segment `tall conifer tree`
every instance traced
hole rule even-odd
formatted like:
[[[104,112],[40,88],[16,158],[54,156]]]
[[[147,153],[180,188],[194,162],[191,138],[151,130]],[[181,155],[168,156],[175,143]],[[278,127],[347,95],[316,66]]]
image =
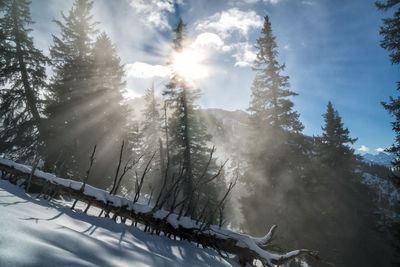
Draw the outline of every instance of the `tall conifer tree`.
[[[97,22],[93,22],[93,17],[91,13],[93,2],[86,0],[76,0],[67,16],[62,13],[63,21],[55,21],[61,30],[61,37],[53,36],[53,45],[51,49],[51,54],[54,64],[55,75],[50,86],[51,93],[47,110],[50,136],[49,141],[52,146],[52,166],[58,175],[83,176],[87,167],[87,159],[95,145],[97,144],[95,170],[103,177],[109,177],[118,157],[118,152],[123,139],[127,139],[128,125],[127,117],[128,109],[123,96],[126,84],[123,80],[124,71],[116,48],[106,34],[102,32],[93,42],[93,37],[97,32],[96,28]],[[108,179],[102,179],[95,182],[97,186],[106,186]]]
[[[31,30],[29,27],[33,22],[30,15],[29,2],[24,0],[11,0],[2,2],[1,10],[3,15],[0,19],[0,85],[4,86],[0,91],[0,134],[1,152],[7,154],[9,158],[20,159],[28,158],[38,153],[45,158],[45,152],[43,148],[45,147],[44,139],[45,131],[41,115],[43,107],[43,103],[40,97],[46,85],[46,79],[45,66],[49,60],[34,46],[33,39],[30,35]]]
[[[345,128],[341,120],[342,120],[337,110],[334,109],[332,104],[329,100],[327,107],[327,110],[325,114],[323,114],[325,124],[322,128],[323,132],[321,139],[321,143],[322,149],[319,153],[320,158],[325,161],[328,166],[334,170],[339,170],[334,168],[338,167],[342,171],[348,174],[354,172],[354,165],[356,157],[354,154],[354,149],[349,146],[353,144],[357,141],[357,138],[352,138],[349,136],[349,132],[348,128]]]
[[[380,33],[384,38],[381,42],[381,47],[388,50],[391,52],[390,57],[393,64],[400,64],[400,45],[398,41],[400,37],[400,0],[388,0],[385,2],[376,2],[376,5],[379,10],[387,11],[393,8],[397,8],[394,14],[394,18],[386,18],[382,20],[385,26],[381,27]]]
[[[219,193],[215,183],[208,184],[206,188],[202,188],[195,191],[196,180],[201,178],[206,180],[215,173],[216,167],[215,160],[212,160],[208,167],[207,173],[203,171],[206,169],[210,150],[207,146],[207,142],[212,138],[206,131],[205,123],[201,120],[194,101],[199,98],[200,90],[192,88],[184,78],[180,74],[173,70],[173,75],[162,94],[167,98],[168,105],[172,108],[173,112],[169,122],[169,133],[171,137],[168,144],[171,162],[171,165],[178,169],[182,165],[184,172],[184,177],[183,198],[188,198],[186,205],[187,215],[192,215],[197,212],[195,206],[196,199],[210,199],[210,208],[216,200]],[[186,25],[180,20],[177,26],[174,30],[173,47],[172,53],[181,53],[185,47],[186,29]],[[204,192],[208,193],[207,197]]]
[[[251,122],[255,125],[265,125],[277,128],[299,132],[304,128],[299,120],[299,116],[297,112],[293,111],[293,102],[287,98],[298,95],[289,89],[289,77],[281,74],[285,68],[285,64],[279,64],[276,58],[278,54],[275,38],[272,34],[271,24],[267,15],[264,21],[264,26],[261,32],[262,36],[257,39],[256,48],[258,50],[253,69],[256,73],[251,90],[252,91],[250,105],[248,109],[251,114]]]
[[[304,174],[303,162],[307,161],[305,139],[301,132],[303,127],[299,119],[299,114],[293,110],[294,103],[289,98],[298,95],[289,89],[289,77],[282,74],[285,68],[285,64],[279,64],[277,60],[278,53],[275,38],[272,33],[271,24],[266,15],[260,37],[256,42],[257,56],[255,60],[253,70],[256,74],[251,89],[251,99],[248,110],[250,115],[245,155],[247,166],[243,176],[249,193],[241,199],[242,209],[245,220],[244,227],[253,234],[261,234],[264,228],[271,224],[276,223],[283,226],[289,225],[285,213],[291,213],[295,216],[299,215],[292,204],[292,198],[299,194],[294,190]]]
[[[151,87],[147,89],[144,97],[145,101],[145,109],[142,111],[144,119],[142,123],[143,142],[143,146],[142,150],[146,158],[151,156],[155,154],[152,164],[152,167],[149,173],[148,184],[150,190],[154,189],[157,195],[160,190],[164,190],[163,188],[159,188],[162,186],[162,177],[164,177],[165,165],[165,154],[163,142],[162,137],[162,118],[160,114],[160,105],[155,93],[154,82]]]
[[[122,65],[115,46],[105,32],[101,33],[96,39],[92,53],[93,67],[91,80],[94,91],[88,100],[88,104],[90,107],[88,120],[91,118],[93,126],[88,128],[93,132],[86,138],[95,139],[100,145],[100,151],[103,147],[105,153],[110,153],[110,147],[118,146],[127,136],[128,118],[128,106],[123,95],[126,91],[126,83],[123,79],[124,73]]]
[[[110,177],[114,170],[113,166],[116,164],[120,147],[123,140],[126,141],[128,137],[129,123],[129,118],[130,114],[128,104],[123,96],[126,92],[126,83],[123,79],[124,73],[123,67],[115,46],[105,32],[101,33],[96,39],[91,53],[92,67],[90,81],[91,90],[87,98],[83,108],[87,109],[85,125],[86,129],[81,136],[84,147],[80,148],[82,151],[89,150],[95,144],[97,145],[96,156],[96,171],[101,175]],[[104,180],[101,184],[108,184]]]
[[[198,92],[189,87],[187,83],[179,73],[174,72],[170,82],[167,85],[163,93],[163,95],[167,97],[170,105],[173,107],[174,113],[171,123],[171,130],[170,132],[172,135],[170,148],[176,150],[172,152],[175,162],[183,161],[183,167],[185,170],[185,194],[190,194],[193,189],[193,171],[191,147],[192,137],[189,133],[191,131],[190,126],[194,120],[193,115],[193,103],[196,98],[198,98]],[[179,53],[183,51],[186,32],[186,26],[181,19],[174,31],[173,48],[173,53]]]
[[[53,45],[50,50],[54,68],[54,75],[50,89],[51,93],[47,110],[49,129],[49,138],[48,142],[53,149],[50,158],[54,160],[49,164],[56,173],[64,177],[68,175],[79,176],[82,167],[80,160],[85,155],[91,152],[86,151],[86,145],[82,139],[83,134],[87,128],[88,110],[90,110],[88,99],[93,92],[94,88],[92,87],[93,65],[92,54],[93,42],[92,37],[96,33],[95,26],[97,23],[92,22],[92,16],[90,13],[94,3],[87,0],[76,0],[68,14],[61,13],[63,21],[55,20],[61,31],[61,37],[53,36]]]
[[[193,171],[191,147],[192,145],[192,133],[193,129],[191,127],[194,122],[194,101],[198,96],[198,91],[193,89],[188,86],[186,81],[181,77],[179,73],[174,72],[170,82],[166,86],[163,95],[167,97],[170,105],[173,109],[173,116],[171,120],[171,144],[170,148],[173,149],[172,153],[175,163],[177,163],[182,160],[184,171],[185,169],[185,194],[188,195],[193,191]],[[173,53],[180,53],[184,48],[184,44],[186,32],[186,26],[181,19],[174,31],[173,48]]]
[[[143,132],[145,140],[144,141],[144,150],[150,153],[154,152],[159,149],[159,142],[161,138],[161,131],[162,119],[160,113],[160,105],[157,100],[155,93],[154,82],[151,88],[147,89],[144,97],[146,104],[145,108],[143,111],[144,120],[143,123]]]
[[[393,9],[396,9],[393,18],[387,18],[383,19],[384,26],[381,27],[380,34],[383,35],[383,39],[381,42],[381,47],[389,51],[390,51],[390,57],[392,64],[400,64],[400,41],[399,43],[400,35],[400,0],[388,0],[385,2],[376,2],[376,6],[381,10],[386,11]],[[390,96],[389,102],[382,102],[382,104],[389,113],[395,117],[395,121],[392,124],[392,129],[396,134],[394,143],[387,151],[396,155],[397,159],[392,163],[396,170],[393,176],[393,180],[397,187],[400,188],[400,176],[398,172],[400,168],[400,97],[394,98]],[[397,90],[400,90],[400,82],[398,82],[398,86]]]

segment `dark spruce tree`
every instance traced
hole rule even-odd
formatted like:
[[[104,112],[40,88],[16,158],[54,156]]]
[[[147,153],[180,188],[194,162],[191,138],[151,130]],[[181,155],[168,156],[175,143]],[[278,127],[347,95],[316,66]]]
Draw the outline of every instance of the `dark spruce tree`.
[[[128,147],[130,151],[130,152],[134,158],[137,158],[145,154],[143,149],[144,145],[143,142],[144,136],[142,130],[140,126],[140,121],[133,119],[132,120],[128,122],[128,139],[127,137],[128,143]],[[132,110],[130,114],[133,114]]]
[[[387,18],[383,19],[384,26],[381,28],[380,33],[383,37],[381,44],[382,48],[390,51],[390,57],[392,64],[400,64],[400,41],[399,43],[400,35],[400,0],[389,0],[385,2],[376,2],[377,9],[385,11],[396,9],[393,18]],[[382,102],[382,104],[387,111],[396,118],[391,127],[396,134],[394,144],[386,151],[396,155],[397,156],[393,163],[395,170],[391,176],[392,180],[398,189],[400,186],[400,159],[399,161],[400,155],[400,97],[395,98],[390,96],[389,102]],[[399,81],[397,90],[400,90],[400,83]]]
[[[51,157],[53,161],[48,164],[55,173],[63,177],[70,177],[79,178],[84,175],[88,164],[88,158],[95,144],[97,146],[95,166],[93,175],[98,179],[90,182],[100,187],[108,186],[112,174],[115,170],[114,165],[117,165],[119,149],[123,140],[127,138],[127,116],[128,110],[124,102],[123,94],[125,89],[125,83],[122,79],[124,74],[116,49],[109,38],[105,33],[100,34],[94,42],[93,38],[97,31],[95,27],[97,23],[92,21],[91,9],[94,3],[86,0],[76,0],[67,16],[62,13],[63,21],[55,21],[61,30],[60,37],[53,36],[53,45],[50,50],[54,66],[54,75],[50,88],[51,93],[48,100],[47,112],[49,133],[48,143],[51,144]]]
[[[299,231],[289,227],[291,223],[286,214],[291,214],[292,219],[297,219],[302,216],[295,204],[298,194],[299,182],[304,174],[304,163],[307,159],[305,144],[305,139],[301,133],[303,127],[299,119],[299,114],[293,110],[293,102],[288,98],[298,95],[289,89],[288,76],[282,74],[285,67],[277,62],[277,47],[268,16],[266,16],[261,34],[256,43],[257,55],[253,69],[256,73],[251,89],[251,99],[249,108],[250,114],[248,129],[249,134],[247,138],[245,156],[247,163],[247,167],[243,175],[243,180],[247,187],[248,194],[241,199],[244,222],[243,227],[253,235],[261,235],[267,227],[275,223],[284,228],[287,236],[281,235],[284,245],[293,244],[295,238],[290,234]]]
[[[145,107],[142,113],[144,119],[142,123],[143,145],[142,149],[146,159],[154,154],[155,154],[151,169],[148,175],[147,181],[148,189],[147,187],[148,192],[154,191],[152,192],[157,195],[164,188],[161,188],[163,175],[165,170],[165,152],[162,130],[162,125],[163,121],[160,113],[161,111],[159,100],[155,94],[154,82],[151,87],[146,90],[144,98],[145,102]]]
[[[207,143],[211,140],[211,136],[207,133],[205,123],[200,118],[197,107],[194,103],[199,97],[200,90],[192,88],[181,74],[173,70],[173,62],[171,62],[173,74],[163,93],[169,106],[172,110],[172,115],[168,121],[168,129],[169,137],[168,150],[170,161],[170,166],[178,173],[183,169],[183,189],[180,197],[187,200],[179,210],[181,214],[184,209],[184,214],[195,217],[207,202],[209,212],[207,215],[212,222],[215,218],[211,211],[218,202],[218,198],[223,191],[224,182],[222,174],[215,180],[211,183],[203,183],[198,180],[207,181],[217,172],[217,167],[214,158],[209,163],[209,154],[212,150],[207,147]],[[174,30],[173,47],[172,53],[180,53],[185,49],[184,45],[186,32],[186,25],[180,20],[177,26]]]
[[[379,210],[377,205],[374,201],[374,192],[368,187],[362,183],[362,168],[361,157],[356,154],[352,146],[357,139],[350,137],[350,131],[344,125],[338,111],[333,106],[329,101],[326,111],[323,115],[324,121],[322,136],[317,137],[315,152],[317,170],[315,174],[317,182],[308,188],[308,225],[306,233],[314,239],[309,243],[318,248],[325,257],[324,262],[331,262],[339,266],[390,266],[393,260],[394,252],[391,242],[381,241],[393,239],[389,236],[387,229],[377,229],[380,218],[376,215]],[[366,255],[364,251],[380,251],[374,255]],[[338,236],[336,229],[347,229]],[[332,251],[332,247],[336,247],[338,251]],[[323,245],[330,244],[330,246]]]
[[[381,2],[379,1],[375,3],[378,9],[384,11],[395,9],[393,18],[387,18],[383,19],[384,26],[380,30],[380,34],[383,35],[383,39],[381,42],[381,47],[389,51],[390,51],[390,58],[393,64],[400,64],[400,46],[398,41],[400,37],[400,0],[388,0],[385,2]]]
[[[77,0],[67,15],[61,13],[63,21],[55,20],[61,31],[60,37],[53,35],[53,45],[50,50],[53,65],[54,73],[50,87],[50,94],[46,111],[49,125],[48,143],[51,148],[50,155],[51,162],[48,163],[51,170],[62,177],[73,177],[80,176],[82,168],[81,163],[84,164],[87,160],[80,162],[81,157],[87,157],[87,146],[82,139],[87,128],[88,120],[88,112],[91,103],[87,99],[93,94],[92,79],[94,70],[93,65],[92,54],[93,42],[92,37],[96,33],[95,26],[97,23],[92,22],[92,15],[90,14],[93,3],[86,0]],[[94,142],[88,145],[94,147]]]
[[[84,146],[79,149],[89,151],[93,144],[97,144],[96,157],[96,174],[101,175],[106,179],[101,181],[97,181],[99,186],[105,186],[114,174],[115,168],[114,168],[117,163],[118,155],[122,141],[127,140],[128,136],[130,110],[129,106],[124,97],[126,90],[126,83],[123,79],[124,73],[122,65],[115,46],[110,39],[105,33],[101,33],[96,39],[91,54],[92,65],[90,85],[92,87],[86,98],[86,103],[82,103],[82,108],[86,110],[85,130],[81,136]],[[129,154],[130,146],[127,146]],[[84,162],[88,161],[81,158]]]
[[[30,35],[32,29],[28,27],[33,24],[30,14],[29,2],[24,0],[1,1],[0,12],[2,16],[0,19],[0,85],[2,85],[0,92],[0,147],[1,153],[9,158],[23,160],[32,159],[35,154],[45,159],[45,146],[44,139],[45,131],[42,118],[43,102],[40,96],[43,94],[46,86],[46,76],[45,67],[49,60],[34,46],[33,39]]]
[[[172,164],[178,166],[181,161],[184,169],[184,197],[189,196],[193,190],[193,171],[191,147],[192,143],[191,135],[188,133],[193,130],[190,127],[194,120],[194,108],[193,103],[196,98],[198,98],[198,91],[190,88],[180,75],[179,73],[174,72],[170,82],[167,84],[163,94],[167,99],[169,105],[173,110],[173,115],[170,121],[170,129],[169,133],[172,135],[170,140],[171,144],[169,145]],[[177,26],[173,31],[174,32],[173,47],[173,53],[178,53],[182,52],[186,33],[186,25],[180,20]]]
[[[162,134],[162,118],[160,114],[161,108],[160,110],[160,105],[155,95],[154,83],[152,87],[146,90],[144,98],[145,102],[145,108],[142,112],[144,117],[142,125],[142,129],[144,136],[144,150],[150,154],[154,152],[159,150],[159,144]]]
[[[357,141],[357,138],[350,138],[348,128],[345,128],[339,115],[338,111],[334,109],[332,104],[329,100],[327,107],[327,111],[323,115],[325,124],[322,128],[323,132],[322,136],[320,140],[321,141],[319,155],[320,159],[330,168],[336,172],[340,170],[343,175],[353,175],[357,164],[358,157],[354,154],[354,149],[349,146],[353,144]]]
[[[278,54],[275,38],[272,34],[271,24],[267,15],[264,22],[264,26],[261,32],[262,36],[257,39],[255,47],[258,51],[257,56],[252,69],[256,73],[251,90],[251,100],[248,110],[251,114],[251,124],[255,126],[261,123],[261,127],[269,126],[277,130],[282,129],[297,132],[302,131],[303,127],[299,119],[299,114],[293,110],[293,102],[287,98],[298,95],[289,89],[289,76],[281,75],[285,68],[284,64],[279,64],[276,58]]]
[[[390,57],[392,64],[400,64],[400,41],[399,43],[400,35],[400,0],[387,0],[383,2],[377,1],[376,5],[379,10],[387,11],[391,10],[394,11],[393,17],[383,19],[384,26],[381,28],[380,33],[383,37],[381,44],[382,47],[390,52]],[[395,133],[395,138],[394,142],[390,148],[386,150],[386,151],[396,155],[396,159],[392,162],[393,168],[393,172],[389,177],[398,190],[400,189],[400,96],[396,97],[391,96],[388,102],[382,102],[383,107],[396,119],[392,123],[392,129]],[[391,230],[396,241],[395,243],[397,251],[400,251],[400,230],[399,222],[393,222]],[[398,81],[397,91],[400,91],[400,81]],[[396,264],[400,264],[400,260],[396,260]],[[400,258],[397,252],[397,259]]]

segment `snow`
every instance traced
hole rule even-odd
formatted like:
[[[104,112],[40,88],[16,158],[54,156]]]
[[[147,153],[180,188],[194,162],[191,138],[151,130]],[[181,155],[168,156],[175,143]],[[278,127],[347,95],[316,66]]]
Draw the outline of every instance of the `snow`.
[[[306,252],[306,250],[296,251],[289,252],[285,254],[279,254],[266,251],[260,248],[257,244],[263,240],[268,241],[269,234],[262,238],[254,238],[250,236],[233,232],[227,229],[222,229],[212,224],[207,230],[202,230],[202,233],[209,236],[214,236],[221,239],[231,239],[236,241],[236,246],[249,249],[256,253],[262,260],[272,266],[271,260],[277,260]],[[123,197],[112,195],[105,191],[86,185],[84,189],[84,194],[93,197],[106,203],[110,203],[115,207],[126,207],[137,214],[142,213],[149,213],[153,208],[145,204],[135,203]],[[167,217],[168,224],[176,228],[183,228],[195,230],[200,230],[201,226],[191,219],[187,217],[181,217],[178,221],[178,215],[171,213],[168,217],[168,212],[163,210],[157,210],[152,216],[156,219],[163,219]],[[35,170],[35,176],[46,180],[51,183],[60,185],[78,190],[82,188],[83,183],[59,178],[54,175]],[[31,167],[16,163],[15,162],[0,158],[0,164],[8,166],[19,170],[27,175],[31,173]],[[63,208],[63,211],[58,213],[69,215],[73,214],[79,217],[76,219],[86,220],[91,226],[84,233],[88,231],[95,223],[90,223],[94,220],[97,224],[96,218],[90,217],[82,214],[78,216],[67,208]],[[110,226],[115,227],[114,222],[110,221],[104,227]],[[80,228],[79,230],[71,229],[78,233],[82,233]],[[121,238],[117,244],[121,247]],[[30,210],[26,209],[28,215]],[[125,224],[120,227],[127,227]],[[65,207],[65,203],[60,204]],[[127,231],[123,229],[123,234]],[[134,229],[129,227],[125,229]],[[42,235],[45,236],[45,231]],[[192,263],[190,266],[194,266]],[[92,255],[89,259],[94,256]]]
[[[0,180],[0,266],[237,266],[235,262],[221,258],[214,250],[198,248],[194,245],[186,241],[175,241],[163,236],[150,235],[135,227],[115,223],[110,219],[91,216],[73,211],[65,206],[69,204],[64,200],[58,200],[54,203],[50,203],[44,200],[35,200],[28,195],[20,188],[11,184],[7,181]],[[88,187],[89,192],[92,187]]]
[[[142,204],[133,202],[123,197],[115,195],[110,195],[107,191],[99,189],[89,185],[85,185],[84,190],[84,195],[91,196],[98,200],[102,201],[105,203],[110,203],[117,207],[127,206],[131,209],[139,213],[151,212],[151,208],[147,205]],[[82,186],[82,182],[74,181],[57,177],[53,174],[47,173],[39,170],[35,170],[34,175],[38,177],[42,178],[53,184],[56,184],[71,188],[76,190],[80,190]],[[27,175],[31,173],[31,167],[26,165],[20,164],[0,157],[0,164],[8,166],[20,171],[26,173]]]

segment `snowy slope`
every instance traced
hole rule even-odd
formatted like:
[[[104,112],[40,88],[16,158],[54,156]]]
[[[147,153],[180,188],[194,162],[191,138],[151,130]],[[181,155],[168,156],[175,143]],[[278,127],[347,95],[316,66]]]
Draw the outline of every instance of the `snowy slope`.
[[[23,190],[0,179],[0,266],[237,266],[234,262],[223,259],[212,249],[201,249],[186,241],[175,241],[165,237],[152,235],[145,233],[137,228],[115,223],[109,219],[90,216],[74,212],[62,205],[68,204],[64,201],[58,201],[58,204],[51,204],[43,200],[35,200],[25,194]]]

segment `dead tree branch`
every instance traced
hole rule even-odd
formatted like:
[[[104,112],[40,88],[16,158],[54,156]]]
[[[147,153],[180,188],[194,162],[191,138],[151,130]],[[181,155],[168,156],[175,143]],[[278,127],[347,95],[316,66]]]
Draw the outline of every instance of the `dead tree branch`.
[[[94,161],[94,157],[96,150],[96,145],[95,145],[91,155],[90,158],[90,162],[88,170],[86,172],[85,178],[83,180],[82,187],[81,185],[80,191],[83,193],[89,177],[92,166]],[[77,198],[74,202],[71,208],[72,209],[74,209],[76,205],[79,200],[79,198]]]
[[[120,151],[118,164],[117,166],[116,173],[114,179],[113,185],[109,193],[111,194],[113,193],[116,186],[119,172],[122,160],[123,151],[124,145],[124,141],[123,139]]]
[[[148,161],[146,166],[142,174],[140,181],[136,180],[137,181],[137,185],[135,194],[133,202],[135,203],[139,200],[140,196],[140,193],[143,186],[144,180],[144,179],[146,175],[150,170],[151,169],[150,165],[154,158],[156,154],[156,152],[154,152],[152,156],[149,161]]]

